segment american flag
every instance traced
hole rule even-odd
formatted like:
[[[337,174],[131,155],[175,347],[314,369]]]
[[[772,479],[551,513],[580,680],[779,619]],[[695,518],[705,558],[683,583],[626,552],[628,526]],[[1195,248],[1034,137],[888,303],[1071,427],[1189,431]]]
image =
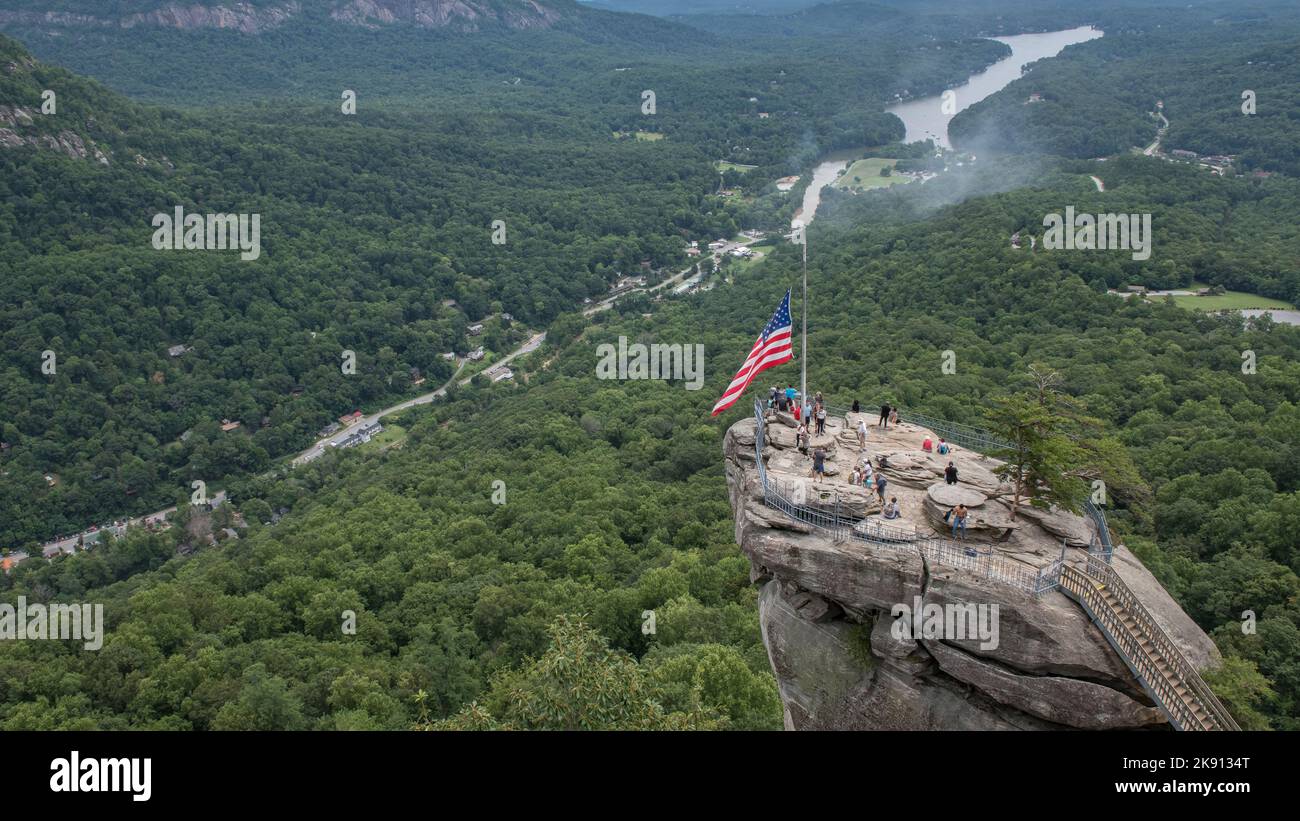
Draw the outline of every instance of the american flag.
[[[790,291],[788,290],[780,305],[757,339],[747,358],[712,411],[712,416],[716,416],[736,402],[758,373],[766,369],[789,361],[793,358],[792,345],[792,324],[790,312]]]

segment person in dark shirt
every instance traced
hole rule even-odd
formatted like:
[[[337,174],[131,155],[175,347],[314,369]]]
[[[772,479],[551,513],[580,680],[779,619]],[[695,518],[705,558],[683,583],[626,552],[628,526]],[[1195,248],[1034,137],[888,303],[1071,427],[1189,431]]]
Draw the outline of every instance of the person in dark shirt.
[[[890,413],[892,409],[889,404],[886,403],[881,406],[880,418],[877,425],[887,428]]]
[[[813,458],[813,475],[815,479],[820,480],[824,479],[824,465],[825,451],[819,447],[814,451]]]
[[[958,471],[951,460],[944,472],[946,483],[950,485],[958,484]]]
[[[860,406],[859,401],[855,399],[852,404],[851,412],[856,413],[860,413]]]

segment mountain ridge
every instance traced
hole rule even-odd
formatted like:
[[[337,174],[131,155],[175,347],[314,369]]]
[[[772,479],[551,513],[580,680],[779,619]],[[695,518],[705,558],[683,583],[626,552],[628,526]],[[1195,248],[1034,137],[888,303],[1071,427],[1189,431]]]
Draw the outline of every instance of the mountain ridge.
[[[378,0],[332,0],[322,9],[306,9],[299,0],[279,0],[269,3],[236,2],[208,4],[171,2],[127,5],[127,10],[105,14],[101,4],[76,2],[25,4],[36,8],[0,10],[0,25],[64,28],[117,28],[154,27],[180,30],[217,29],[255,35],[271,31],[293,21],[321,17],[337,23],[373,29],[402,24],[431,29],[449,28],[467,32],[490,26],[511,29],[548,28],[563,19],[585,12],[570,0]]]

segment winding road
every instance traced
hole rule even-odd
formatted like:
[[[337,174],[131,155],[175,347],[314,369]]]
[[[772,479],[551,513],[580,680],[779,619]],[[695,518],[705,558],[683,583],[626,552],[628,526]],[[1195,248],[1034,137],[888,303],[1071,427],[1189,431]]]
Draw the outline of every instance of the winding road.
[[[335,446],[349,435],[356,426],[368,424],[395,413],[420,405],[432,403],[435,399],[446,395],[448,389],[465,368],[465,360],[461,359],[453,376],[439,388],[426,394],[403,401],[363,417],[360,421],[318,442],[292,459],[291,466],[295,467],[312,461],[323,455],[328,447]],[[75,552],[79,540],[89,545],[98,542],[102,533],[107,532],[119,537],[125,534],[128,527],[137,527],[152,524],[165,524],[167,516],[177,510],[174,506],[156,512],[131,518],[44,543],[41,547],[42,554],[48,559],[60,554]],[[493,364],[493,368],[502,366],[540,347],[546,339],[546,331],[534,335],[512,352]],[[212,496],[212,505],[217,506],[226,501],[226,493],[223,489]],[[14,551],[9,557],[20,560],[28,557],[26,551]],[[461,386],[469,385],[473,375],[459,380]]]

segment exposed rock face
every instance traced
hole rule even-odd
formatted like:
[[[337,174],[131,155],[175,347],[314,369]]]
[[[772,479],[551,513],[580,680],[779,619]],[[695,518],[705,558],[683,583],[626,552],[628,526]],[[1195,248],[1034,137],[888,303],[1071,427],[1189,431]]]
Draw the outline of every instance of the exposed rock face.
[[[181,30],[214,29],[234,30],[246,34],[257,34],[275,29],[303,15],[303,4],[297,0],[283,0],[279,2],[233,2],[213,4],[174,2],[160,4],[158,9],[117,16],[107,16],[91,3],[86,13],[62,11],[18,11],[0,10],[0,26],[15,25],[57,27],[129,28],[151,26]],[[372,28],[396,24],[407,24],[425,28],[454,28],[471,31],[488,24],[515,29],[548,28],[562,18],[562,13],[554,6],[530,0],[506,3],[489,0],[332,0],[329,12],[330,19],[346,24]]]
[[[787,729],[1120,729],[1168,727],[1166,720],[1097,627],[1074,601],[1055,590],[1036,596],[999,581],[925,559],[904,542],[895,548],[831,539],[829,534],[764,505],[755,459],[755,423],[751,418],[732,425],[724,440],[729,491],[736,518],[736,539],[751,562],[751,579],[763,585],[758,604],[763,635],[784,704]],[[942,470],[951,456],[940,459],[919,452],[920,430],[881,433],[873,428],[865,455],[891,454],[886,472],[897,485],[911,488],[904,532],[933,537],[944,525],[930,523],[923,499],[956,497],[992,518],[1009,519],[1010,509],[1001,502],[994,461],[965,451],[955,457],[964,482],[956,487],[942,484]],[[1202,669],[1219,664],[1217,649],[1128,551],[1118,547],[1113,565],[1191,662]],[[1090,538],[1089,524],[1065,511],[1038,511],[1019,520],[1013,539],[1000,543],[996,533],[974,538],[972,547],[1033,565],[1062,556],[1061,539]],[[931,605],[997,608],[997,638],[924,633],[915,603],[928,613]],[[785,470],[806,471],[779,419],[770,418],[764,452],[770,478],[792,483]],[[847,464],[861,457],[857,441],[842,428],[831,431]],[[811,485],[822,494],[844,491],[842,477]],[[888,526],[901,521],[866,518],[861,527]],[[1087,551],[1071,550],[1066,560],[1083,559]],[[896,618],[897,604],[910,609]]]
[[[487,22],[498,23],[513,29],[547,28],[560,19],[560,13],[537,2],[524,0],[515,6],[502,6],[477,0],[351,0],[330,13],[332,18],[343,22],[370,27],[403,22],[426,28],[441,28],[449,26],[472,30]]]
[[[286,2],[255,4],[245,2],[211,5],[195,3],[167,3],[153,10],[114,17],[107,17],[91,13],[14,11],[0,11],[0,25],[33,25],[67,27],[107,27],[130,28],[141,26],[153,26],[186,30],[209,28],[230,29],[251,35],[276,28],[302,11],[301,4],[295,0]]]

